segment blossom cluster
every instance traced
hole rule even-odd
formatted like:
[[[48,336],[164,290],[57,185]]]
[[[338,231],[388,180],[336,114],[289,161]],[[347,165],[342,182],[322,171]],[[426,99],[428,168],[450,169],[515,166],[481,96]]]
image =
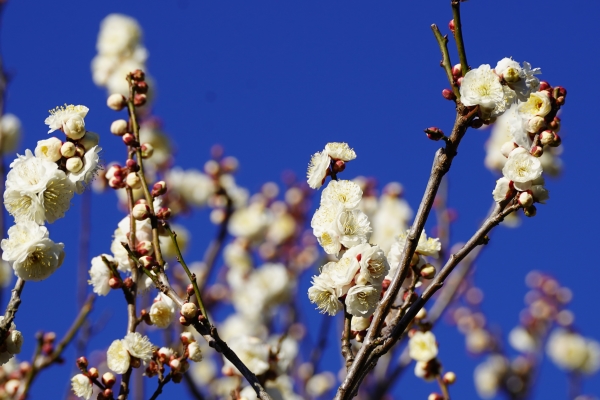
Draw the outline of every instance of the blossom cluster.
[[[49,237],[48,229],[43,225],[47,222],[52,223],[63,217],[70,206],[70,202],[75,193],[81,194],[94,177],[98,168],[99,156],[98,135],[85,129],[84,118],[88,111],[88,107],[69,105],[50,110],[50,116],[44,121],[49,127],[49,133],[59,130],[66,134],[66,139],[62,140],[56,137],[38,141],[34,154],[28,149],[10,164],[10,170],[7,175],[4,196],[4,204],[7,210],[14,218],[16,224],[8,230],[8,239],[2,239],[3,259],[9,262],[16,275],[25,280],[39,281],[47,278],[61,265],[64,257],[63,243],[54,243]]]

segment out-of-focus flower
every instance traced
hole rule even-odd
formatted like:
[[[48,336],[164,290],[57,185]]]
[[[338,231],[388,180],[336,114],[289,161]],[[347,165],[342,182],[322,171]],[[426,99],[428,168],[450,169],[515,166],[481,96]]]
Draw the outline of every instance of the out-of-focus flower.
[[[413,334],[409,340],[409,354],[411,358],[417,361],[427,362],[437,357],[438,351],[437,343],[434,334],[430,331],[424,332],[418,331]]]
[[[73,391],[76,396],[84,398],[88,400],[90,399],[93,393],[93,386],[91,380],[86,376],[82,374],[76,374],[71,380],[71,387]]]
[[[240,359],[254,374],[259,375],[268,371],[269,367],[269,346],[257,338],[248,336],[237,336],[228,343],[229,347],[235,352]],[[231,367],[234,371],[239,372],[227,359],[225,362],[225,366]]]
[[[112,276],[112,272],[102,259],[103,256],[110,262],[114,261],[113,257],[107,254],[103,254],[103,255],[92,258],[91,263],[91,267],[89,271],[90,279],[87,283],[93,285],[93,291],[99,295],[106,296],[112,288],[109,285],[109,280]]]
[[[476,389],[480,397],[485,399],[494,397],[497,392],[504,375],[508,367],[507,362],[503,356],[495,355],[490,357],[485,361],[477,366],[474,371],[474,380]]]

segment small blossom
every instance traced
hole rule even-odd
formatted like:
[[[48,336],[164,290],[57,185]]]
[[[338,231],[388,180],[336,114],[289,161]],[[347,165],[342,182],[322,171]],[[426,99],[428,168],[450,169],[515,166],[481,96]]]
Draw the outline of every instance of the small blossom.
[[[84,398],[88,400],[92,397],[93,391],[93,386],[91,380],[86,376],[82,374],[76,374],[71,380],[71,387],[75,395],[79,397]]]
[[[199,362],[203,359],[200,347],[197,342],[193,342],[188,345],[188,358],[193,361],[198,362]]]
[[[505,91],[498,76],[492,71],[489,65],[485,64],[478,68],[470,70],[463,78],[460,89],[461,101],[465,106],[474,106],[479,105],[482,110],[493,117],[500,115],[506,110],[507,102]]]
[[[138,358],[145,362],[150,360],[152,356],[153,348],[152,344],[147,336],[143,336],[137,332],[129,332],[123,340],[123,344],[131,356]]]
[[[342,205],[343,209],[350,210],[357,208],[362,198],[363,193],[360,187],[355,182],[344,180],[340,180],[338,181],[331,181],[323,191],[321,197],[321,205],[327,206],[338,207],[338,205]]]
[[[240,359],[248,368],[252,372],[257,375],[263,374],[269,370],[269,346],[264,343],[259,339],[255,337],[245,336],[239,336],[230,340],[228,344],[231,349],[235,352]],[[229,366],[237,372],[237,369],[227,359],[224,365]]]
[[[504,176],[513,182],[516,189],[525,191],[531,187],[532,181],[540,177],[543,171],[540,160],[532,155],[526,150],[522,148],[517,148],[511,152],[505,165],[502,171]]]
[[[510,180],[504,177],[502,177],[496,181],[496,185],[492,193],[493,197],[496,202],[500,202],[508,198],[511,191]]]
[[[51,162],[57,162],[62,156],[60,151],[62,144],[61,140],[55,137],[50,138],[45,140],[39,140],[34,152],[36,157],[40,158],[45,159]]]
[[[327,175],[327,172],[331,162],[331,159],[326,151],[322,151],[314,154],[311,158],[308,169],[307,174],[307,181],[310,187],[314,189],[317,189],[321,187]]]
[[[110,292],[111,288],[109,284],[109,280],[112,276],[112,273],[110,269],[104,262],[102,259],[103,256],[110,262],[114,261],[113,257],[107,254],[103,254],[103,255],[95,257],[91,260],[91,267],[89,271],[90,279],[87,283],[93,286],[93,292],[99,295],[106,296]]]
[[[351,330],[356,331],[362,331],[367,329],[370,325],[370,318],[359,317],[357,316],[353,316],[351,320]]]
[[[343,304],[339,301],[337,292],[331,279],[326,275],[317,276],[313,276],[312,282],[312,286],[309,288],[308,293],[309,300],[316,305],[320,312],[332,316],[343,310]]]
[[[99,154],[102,148],[98,146],[94,146],[83,155],[83,166],[79,171],[68,173],[68,177],[75,185],[75,192],[80,195],[94,178],[101,167],[99,165]]]
[[[54,109],[49,111],[51,115],[45,119],[45,124],[49,126],[48,134],[56,130],[60,129],[64,130],[66,124],[73,118],[78,121],[81,120],[82,123],[89,110],[87,107],[80,105],[75,106],[73,105],[66,105],[63,107],[57,107]]]
[[[347,143],[341,142],[330,142],[325,147],[325,151],[333,160],[350,161],[356,159],[356,154],[354,150],[349,147]]]
[[[354,316],[367,318],[373,314],[380,298],[381,288],[376,286],[368,285],[357,285],[350,288],[347,293],[345,301],[347,309],[347,312]]]
[[[155,299],[150,309],[149,314],[152,324],[160,328],[166,328],[170,325],[173,320],[175,313],[175,305],[173,301],[167,296],[162,293],[160,293]]]
[[[424,332],[416,331],[409,341],[409,354],[411,358],[417,361],[427,362],[437,357],[438,352],[438,348],[434,334],[430,331]]]
[[[108,367],[114,372],[118,374],[123,374],[129,369],[130,365],[130,355],[126,348],[124,340],[114,340],[107,350],[107,363]]]
[[[522,103],[518,106],[518,112],[529,117],[539,116],[544,118],[551,110],[551,104],[547,92],[543,91],[530,93],[531,94],[526,102]]]

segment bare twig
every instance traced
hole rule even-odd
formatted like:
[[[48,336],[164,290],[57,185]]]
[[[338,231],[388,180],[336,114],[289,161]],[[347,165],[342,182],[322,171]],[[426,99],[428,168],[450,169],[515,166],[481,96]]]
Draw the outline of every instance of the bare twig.
[[[458,87],[454,79],[452,71],[452,66],[447,46],[448,40],[447,35],[442,35],[437,26],[438,25],[432,24],[431,28],[435,36],[441,51],[442,55],[442,60],[439,65],[444,68],[448,80],[453,92],[457,99],[460,99],[460,92]]]
[[[156,400],[161,393],[162,395],[162,391],[164,387],[167,383],[171,381],[172,375],[170,371],[164,378],[159,380],[159,383],[157,388],[151,397],[150,400]]]
[[[463,77],[465,76],[469,69],[466,54],[462,33],[462,26],[460,12],[460,4],[461,0],[452,0],[451,4],[453,13],[454,25],[454,35],[456,43]]]
[[[5,311],[4,318],[0,323],[0,345],[4,344],[9,330],[11,325],[14,320],[19,307],[21,303],[21,295],[25,282],[22,278],[18,278],[12,291],[11,297],[9,302]]]
[[[354,360],[354,356],[350,339],[351,331],[351,321],[352,315],[346,311],[346,305],[344,305],[344,327],[342,336],[341,341],[341,353],[345,360],[345,365],[347,369],[351,366]]]

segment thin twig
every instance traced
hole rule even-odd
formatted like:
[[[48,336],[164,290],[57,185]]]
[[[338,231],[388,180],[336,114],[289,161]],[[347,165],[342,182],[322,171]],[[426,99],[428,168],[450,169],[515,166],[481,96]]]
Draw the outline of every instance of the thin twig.
[[[4,318],[0,323],[0,345],[4,344],[9,330],[11,325],[14,320],[19,307],[21,303],[21,294],[26,281],[21,278],[18,278],[12,291],[11,297],[9,302],[5,311]]]
[[[462,33],[462,26],[460,12],[460,4],[461,0],[452,0],[451,4],[452,8],[454,23],[454,35],[457,47],[462,72],[462,76],[465,76],[469,69],[466,54]]]
[[[172,377],[172,375],[170,371],[163,379],[159,380],[159,383],[157,388],[149,400],[156,400],[161,393],[162,395],[162,391],[164,387],[167,383],[171,381]]]
[[[453,92],[457,99],[460,99],[460,92],[458,87],[454,79],[452,71],[452,66],[447,46],[448,40],[447,35],[442,35],[437,26],[438,25],[432,24],[431,27],[439,46],[442,54],[442,60],[439,65],[444,68],[450,85]]]
[[[350,339],[351,331],[351,323],[352,315],[346,311],[346,305],[344,305],[344,327],[342,336],[341,341],[341,353],[345,360],[346,369],[350,368],[354,360],[354,356]]]

